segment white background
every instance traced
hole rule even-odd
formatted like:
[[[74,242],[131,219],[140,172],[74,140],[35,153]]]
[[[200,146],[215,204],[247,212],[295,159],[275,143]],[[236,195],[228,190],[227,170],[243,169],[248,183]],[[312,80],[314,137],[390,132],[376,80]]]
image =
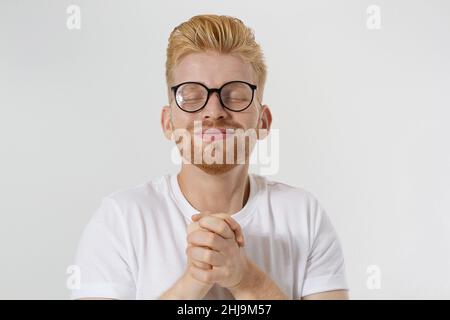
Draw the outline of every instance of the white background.
[[[212,13],[236,16],[252,28],[265,53],[268,66],[268,78],[264,100],[271,108],[281,141],[278,173],[269,178],[307,189],[317,196],[332,219],[343,245],[351,296],[356,299],[450,298],[450,125],[450,5],[448,1],[95,1],[0,1],[0,298],[66,299],[69,295],[66,285],[66,268],[71,264],[80,233],[104,196],[116,190],[129,187],[166,173],[177,172],[178,166],[170,161],[171,143],[163,138],[159,123],[161,107],[167,102],[164,69],[167,40],[171,29],[195,14]],[[366,8],[377,4],[381,10],[381,30],[371,30],[366,27]],[[72,3],[81,7],[81,30],[68,30],[66,9]],[[366,286],[369,265],[377,265],[381,271],[381,288],[373,291]]]

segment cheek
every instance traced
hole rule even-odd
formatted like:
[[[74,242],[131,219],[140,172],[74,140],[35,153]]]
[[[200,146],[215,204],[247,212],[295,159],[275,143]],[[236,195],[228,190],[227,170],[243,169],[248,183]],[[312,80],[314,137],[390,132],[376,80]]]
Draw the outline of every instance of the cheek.
[[[196,119],[196,115],[188,113],[181,110],[180,111],[177,107],[172,109],[172,121],[175,128],[186,128],[190,126]]]
[[[249,107],[248,111],[249,111],[247,115],[246,113],[247,119],[248,124],[249,122],[249,127],[254,128],[258,127],[258,123],[260,115],[261,110],[260,109],[254,102],[251,107]]]
[[[243,117],[241,117],[238,121],[244,128],[245,129],[256,129],[258,125],[259,115],[260,114],[256,112],[252,112],[241,116]]]

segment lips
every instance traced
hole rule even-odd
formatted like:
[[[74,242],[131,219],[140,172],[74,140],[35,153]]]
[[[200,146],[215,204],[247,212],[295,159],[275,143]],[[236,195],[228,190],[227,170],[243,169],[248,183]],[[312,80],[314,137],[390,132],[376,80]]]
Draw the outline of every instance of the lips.
[[[196,136],[200,137],[201,135],[202,140],[210,141],[214,141],[226,139],[233,135],[234,133],[234,128],[204,128],[201,133],[199,132],[196,133]]]

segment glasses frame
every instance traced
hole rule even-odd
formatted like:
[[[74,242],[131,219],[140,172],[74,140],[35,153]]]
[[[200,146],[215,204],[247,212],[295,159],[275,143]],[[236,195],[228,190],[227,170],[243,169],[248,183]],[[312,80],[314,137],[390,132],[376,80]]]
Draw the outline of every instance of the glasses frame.
[[[220,103],[222,107],[233,112],[241,112],[247,109],[252,103],[254,99],[254,93],[257,88],[257,86],[244,81],[237,80],[231,81],[225,83],[219,88],[209,88],[202,83],[193,81],[184,82],[177,85],[170,87],[173,92],[175,101],[177,106],[183,111],[190,113],[194,113],[199,111],[203,109],[207,104],[212,93],[217,92]],[[249,86],[252,90],[252,96],[250,101],[248,105],[244,108],[238,110],[234,110],[229,108],[223,103],[221,95],[222,89],[227,85],[233,83],[243,83]],[[181,86],[186,84],[196,84],[200,85],[207,90],[207,97],[205,102],[203,106],[193,111],[188,111],[184,109],[179,105],[176,97],[177,91]]]

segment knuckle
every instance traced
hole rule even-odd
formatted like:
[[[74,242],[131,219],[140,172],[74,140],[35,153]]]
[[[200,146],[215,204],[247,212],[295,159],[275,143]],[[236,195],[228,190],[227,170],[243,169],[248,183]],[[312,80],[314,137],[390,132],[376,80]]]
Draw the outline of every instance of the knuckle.
[[[227,229],[227,226],[223,223],[221,223],[219,227],[219,233],[224,234],[222,233],[226,233]]]
[[[207,244],[211,246],[214,246],[215,245],[217,240],[215,234],[211,233],[208,233],[207,238]]]
[[[203,219],[198,220],[198,224],[202,227],[206,227],[207,225],[207,219],[201,218]]]
[[[210,250],[206,250],[204,253],[204,260],[207,262],[211,262],[212,258],[212,252]]]

